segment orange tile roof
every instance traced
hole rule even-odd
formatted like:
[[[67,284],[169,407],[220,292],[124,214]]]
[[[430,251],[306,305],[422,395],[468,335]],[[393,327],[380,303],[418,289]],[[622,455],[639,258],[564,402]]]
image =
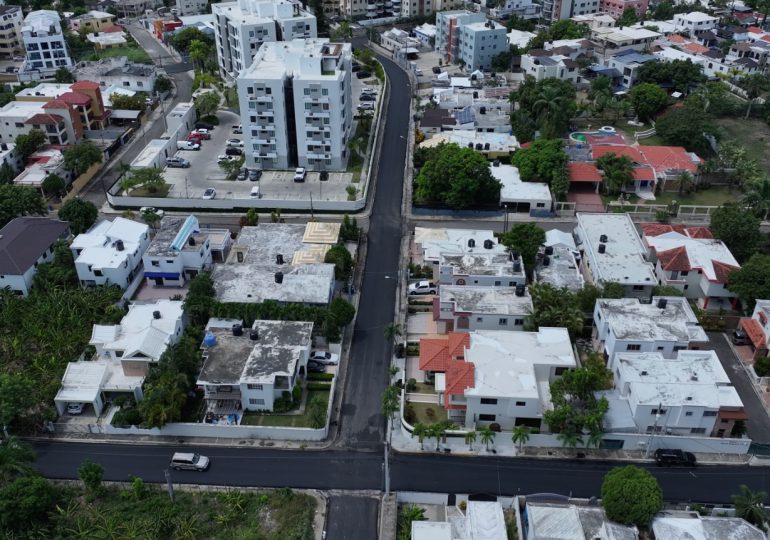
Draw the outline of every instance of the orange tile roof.
[[[662,268],[669,271],[689,271],[691,266],[686,248],[683,246],[678,247],[657,253],[657,256]]]
[[[745,330],[753,345],[757,348],[766,348],[766,338],[761,326],[758,321],[752,318],[745,318],[740,321],[741,327]]]
[[[685,226],[681,224],[646,223],[642,223],[641,226],[643,236],[650,236],[655,237],[670,232],[674,232],[684,233],[685,229]]]
[[[712,259],[712,266],[713,266],[716,279],[716,282],[726,284],[728,281],[729,275],[734,271],[739,269],[741,267],[727,264],[723,262]]]
[[[577,162],[572,162],[568,164],[569,170],[569,176],[570,182],[601,182],[602,178],[597,167],[593,163]]]
[[[58,97],[57,99],[69,104],[84,106],[88,105],[91,101],[91,99],[88,95],[80,93],[72,92],[66,92]]]
[[[646,166],[641,167],[633,167],[633,176],[634,180],[643,181],[653,181],[656,179],[655,172],[653,168]]]
[[[685,234],[691,238],[696,239],[713,239],[714,237],[712,232],[709,227],[703,226],[695,226],[693,227],[687,227],[685,230]]]
[[[81,90],[79,89],[88,90],[94,90],[99,88],[99,84],[95,82],[91,81],[84,80],[82,81],[78,81],[69,87],[73,90]]]
[[[439,337],[431,338],[424,337],[420,339],[419,369],[423,371],[446,372],[448,361],[459,358],[464,358],[464,349],[470,345],[470,335],[467,333],[462,333],[450,332],[448,335]]]
[[[686,42],[685,38],[677,34],[672,34],[667,37],[668,41],[672,43],[681,44],[686,43]]]
[[[760,28],[752,26],[747,29],[750,33],[754,33],[756,34],[764,32],[760,29]]]
[[[591,147],[593,159],[597,159],[607,154],[612,153],[619,157],[622,156],[626,156],[635,163],[642,165],[649,164],[645,158],[637,149],[627,146],[605,146],[600,145]]]
[[[455,360],[448,362],[446,374],[444,400],[445,408],[465,408],[465,405],[451,405],[449,401],[450,396],[455,395],[464,396],[465,389],[473,388],[475,383],[475,365],[470,362]]]
[[[694,174],[698,172],[698,167],[684,148],[677,146],[641,146],[640,150],[643,154],[647,162],[655,168],[658,172],[662,173],[666,171],[680,171],[685,170]]]
[[[57,124],[63,121],[62,117],[58,115],[50,114],[38,113],[27,119],[24,123],[28,125],[53,124]]]
[[[684,44],[682,48],[694,54],[702,54],[709,51],[709,48],[706,47],[697,43],[691,43]]]
[[[43,109],[53,108],[60,109],[65,109],[67,108],[67,104],[66,102],[59,99],[55,99],[48,102],[43,105]]]

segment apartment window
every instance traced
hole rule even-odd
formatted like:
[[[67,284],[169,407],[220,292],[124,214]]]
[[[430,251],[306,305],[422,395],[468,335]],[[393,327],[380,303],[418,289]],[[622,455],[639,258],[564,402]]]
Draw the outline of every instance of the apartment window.
[[[254,405],[264,405],[265,403],[264,399],[254,398],[249,398],[249,404]]]
[[[568,370],[568,368],[566,367],[557,367],[554,372],[556,376],[560,376]]]
[[[640,344],[628,344],[626,350],[629,351],[639,351],[641,347]]]
[[[492,422],[496,421],[496,415],[492,414],[480,414],[478,418],[479,418],[479,421]]]
[[[480,403],[484,405],[497,405],[498,401],[497,399],[493,398],[481,398]]]
[[[498,322],[498,323],[500,326],[504,326],[508,324],[508,319],[506,318],[500,318]]]
[[[305,108],[306,110],[310,110],[311,108],[311,103],[305,103]]]
[[[327,88],[323,88],[322,91],[322,95],[324,96],[328,96],[328,90]]]
[[[704,411],[703,416],[704,417],[713,417],[717,416],[717,412],[715,411]]]
[[[102,271],[98,270],[94,270],[94,275],[98,277],[102,277],[103,275]],[[704,415],[705,417],[705,414]]]
[[[524,320],[522,319],[515,319],[514,322],[514,326],[523,326]]]
[[[261,384],[247,384],[247,389],[252,390],[263,390],[263,385]]]
[[[644,290],[644,286],[642,285],[634,285],[633,288],[633,290]]]
[[[651,411],[651,415],[659,415],[657,414],[663,415],[667,414],[667,410],[665,409],[652,409]]]
[[[705,434],[706,430],[706,428],[692,428],[691,430],[691,434]]]
[[[690,417],[693,416],[693,412],[691,411],[687,411],[685,414],[686,417]]]
[[[526,406],[526,402],[522,401],[516,401],[515,405],[518,407],[521,407]]]
[[[309,88],[305,88],[304,90],[304,94],[305,96],[309,96],[310,94],[310,90]]]
[[[267,95],[271,95],[272,91],[271,88],[267,87],[265,88],[265,92]]]

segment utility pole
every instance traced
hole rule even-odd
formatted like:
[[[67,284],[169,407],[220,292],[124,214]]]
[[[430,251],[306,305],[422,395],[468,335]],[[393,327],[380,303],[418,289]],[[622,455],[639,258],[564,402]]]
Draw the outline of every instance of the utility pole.
[[[314,212],[313,203],[312,192],[309,193],[310,197],[310,201],[311,217],[311,221],[314,221]]]
[[[171,475],[169,469],[164,469],[164,474],[166,479],[168,492],[172,502],[173,504],[175,501],[175,497],[173,485],[171,478]]]
[[[389,417],[386,423],[386,427],[387,431],[385,443],[384,448],[384,479],[385,487],[384,489],[386,498],[390,493],[390,487],[389,464],[389,453],[391,434],[392,423],[392,419]]]

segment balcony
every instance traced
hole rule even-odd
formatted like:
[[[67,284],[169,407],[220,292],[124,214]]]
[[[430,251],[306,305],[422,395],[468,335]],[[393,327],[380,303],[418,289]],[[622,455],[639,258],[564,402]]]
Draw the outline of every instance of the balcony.
[[[207,388],[204,395],[204,399],[209,400],[234,400],[240,402],[241,398],[241,393],[239,388],[233,388],[229,390],[224,390],[220,388],[215,387],[211,387],[211,389]]]

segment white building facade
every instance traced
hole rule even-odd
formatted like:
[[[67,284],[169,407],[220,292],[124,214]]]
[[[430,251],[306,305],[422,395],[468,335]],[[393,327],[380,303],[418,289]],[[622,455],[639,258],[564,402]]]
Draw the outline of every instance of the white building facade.
[[[523,285],[516,287],[470,287],[447,285],[440,285],[439,290],[439,298],[434,299],[434,317],[439,333],[454,331],[461,332],[470,332],[478,330],[506,330],[519,331],[523,330],[526,317],[531,314],[533,307],[531,298]]]
[[[11,57],[20,53],[23,51],[21,30],[23,19],[23,15],[21,6],[9,5],[0,6],[0,55]]]
[[[477,70],[490,70],[492,57],[508,50],[507,31],[505,27],[487,18],[483,13],[474,13],[466,11],[445,11],[437,14],[436,19],[437,32],[435,49],[447,62],[460,63],[470,72]]]
[[[61,67],[69,67],[73,65],[62,30],[60,17],[57,12],[49,10],[40,10],[29,13],[24,20],[21,31],[24,47],[27,52],[27,56],[21,72],[27,75],[33,80],[37,77],[50,77]]]
[[[185,219],[174,217],[166,217],[162,219],[159,229],[143,256],[144,276],[148,283],[158,286],[182,286],[201,272],[207,271],[211,268],[212,260],[211,244],[206,234],[202,233],[197,218],[190,216]]]

